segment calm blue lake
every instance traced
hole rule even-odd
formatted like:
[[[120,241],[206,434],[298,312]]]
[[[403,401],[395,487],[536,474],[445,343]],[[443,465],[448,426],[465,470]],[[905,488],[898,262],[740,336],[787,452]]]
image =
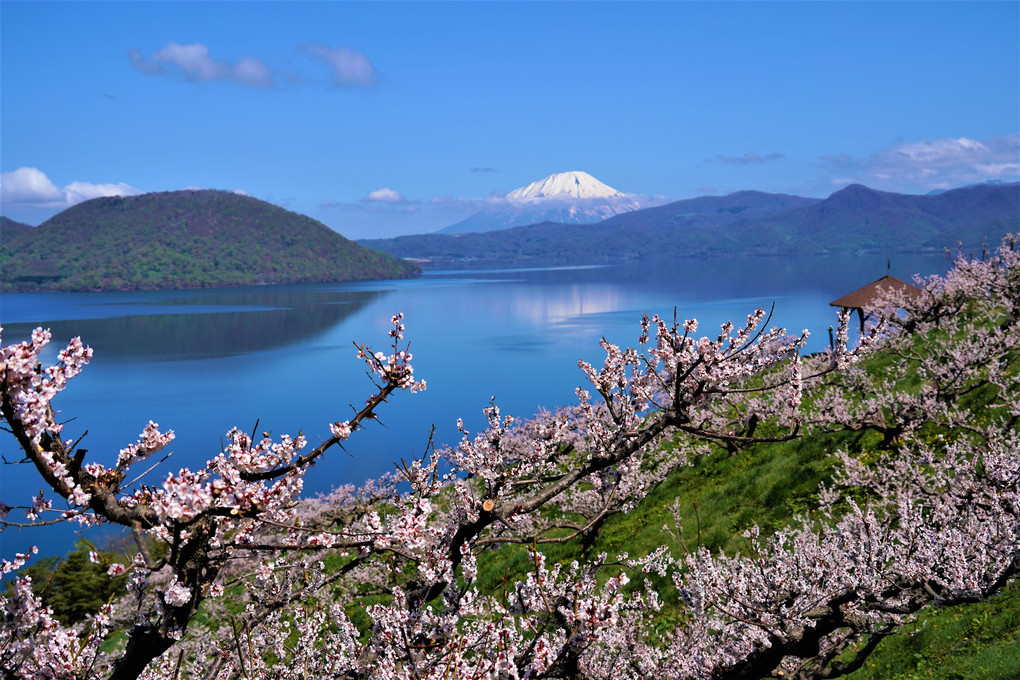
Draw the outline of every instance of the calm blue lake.
[[[908,281],[913,274],[943,273],[950,265],[944,256],[900,255],[889,261],[884,257],[761,258],[647,263],[621,266],[512,270],[430,272],[415,280],[293,285],[207,290],[56,294],[5,294],[0,301],[4,343],[24,340],[36,325],[53,330],[50,359],[75,334],[96,350],[93,361],[54,402],[64,418],[75,418],[65,427],[66,438],[89,431],[82,444],[97,461],[112,465],[121,447],[134,441],[150,419],[177,433],[171,458],[146,478],[152,484],[181,467],[198,467],[218,453],[221,436],[234,426],[279,434],[303,432],[313,444],[328,436],[328,422],[346,418],[373,390],[351,342],[365,342],[385,352],[390,316],[403,311],[417,376],[428,381],[426,393],[395,395],[381,413],[381,422],[351,437],[346,454],[338,452],[317,464],[306,480],[306,493],[323,492],[338,484],[363,481],[392,469],[393,462],[422,453],[433,423],[438,443],[455,443],[458,416],[474,431],[482,426],[481,410],[494,395],[503,412],[525,417],[541,408],[574,403],[574,388],[585,383],[576,360],[601,361],[600,336],[620,345],[635,344],[642,313],[698,318],[706,336],[729,318],[739,324],[758,306],[776,305],[772,324],[812,333],[808,351],[823,350],[836,314],[828,302],[888,273]],[[0,554],[6,557],[34,543],[45,553],[62,553],[74,538],[68,529],[0,533]],[[28,465],[2,465],[0,499],[11,505],[24,505],[40,486]],[[2,434],[0,451],[8,462],[20,458],[12,437]]]

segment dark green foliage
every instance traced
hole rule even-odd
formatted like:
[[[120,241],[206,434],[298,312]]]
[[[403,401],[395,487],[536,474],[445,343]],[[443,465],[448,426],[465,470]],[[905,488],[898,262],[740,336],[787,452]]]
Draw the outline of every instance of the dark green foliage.
[[[55,617],[65,624],[76,623],[97,612],[101,606],[126,592],[127,575],[112,578],[106,574],[110,561],[125,561],[112,553],[102,553],[97,564],[89,559],[90,547],[80,542],[74,550],[62,559],[55,557],[44,558],[20,570],[19,575],[32,577],[32,591],[41,598],[44,604],[52,609]]]
[[[0,284],[5,291],[61,290],[117,290],[216,287],[284,283],[406,278],[421,270],[418,266],[357,245],[317,221],[256,199],[222,191],[180,191],[128,197],[98,198],[76,205],[29,231],[15,230],[15,237],[0,242]]]

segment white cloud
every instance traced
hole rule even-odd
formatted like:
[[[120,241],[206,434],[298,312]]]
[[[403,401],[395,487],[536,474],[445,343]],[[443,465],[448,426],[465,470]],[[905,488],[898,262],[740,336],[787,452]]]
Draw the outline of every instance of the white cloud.
[[[234,66],[233,73],[233,79],[242,84],[251,87],[265,88],[272,87],[274,83],[272,74],[269,68],[257,59],[249,58],[243,58]]]
[[[244,86],[256,88],[271,88],[274,84],[273,72],[259,60],[249,57],[245,57],[234,63],[214,58],[210,55],[208,46],[200,43],[182,44],[172,41],[148,59],[138,49],[129,50],[128,57],[134,69],[146,75],[167,75],[172,72],[166,66],[173,67],[188,80],[198,82],[230,81]]]
[[[226,61],[211,59],[207,45],[198,43],[184,45],[171,41],[162,49],[154,54],[152,60],[158,62],[174,65],[190,80],[203,81],[211,81],[228,79],[231,71],[231,66]]]
[[[68,203],[73,204],[94,198],[103,197],[138,195],[142,192],[125,183],[109,184],[95,184],[75,181],[65,187]]]
[[[860,160],[844,154],[829,155],[823,159],[836,174],[833,184],[857,182],[883,189],[910,192],[965,185],[989,180],[1020,181],[1020,134],[1013,134],[979,141],[963,137],[899,143]]]
[[[0,173],[0,201],[9,206],[19,205],[58,208],[65,208],[93,198],[108,196],[122,196],[139,195],[141,191],[125,183],[115,183],[97,184],[86,182],[75,181],[62,188],[57,187],[45,174],[36,168],[22,167],[12,172]]]
[[[411,201],[398,192],[387,187],[384,187],[370,192],[360,201],[364,203],[388,203],[397,204],[410,203]]]
[[[47,176],[36,168],[23,167],[11,172],[0,174],[0,200],[4,203],[44,203],[61,201],[65,195],[63,191],[51,182]]]
[[[420,211],[420,201],[409,199],[400,193],[388,187],[383,187],[370,192],[356,203],[335,201],[330,199],[324,200],[319,203],[321,208],[382,214],[411,213],[416,213]]]
[[[360,52],[345,47],[333,48],[319,44],[309,44],[302,47],[305,52],[329,65],[331,69],[331,75],[334,85],[341,87],[349,86],[366,87],[372,87],[376,81],[376,69],[368,58]]]

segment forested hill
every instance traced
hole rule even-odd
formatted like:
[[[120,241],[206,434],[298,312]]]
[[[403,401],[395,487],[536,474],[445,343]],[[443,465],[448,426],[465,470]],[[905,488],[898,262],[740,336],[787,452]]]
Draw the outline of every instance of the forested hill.
[[[0,252],[0,284],[4,291],[60,290],[67,291],[192,288],[284,283],[406,278],[420,271],[419,266],[355,244],[317,221],[253,198],[223,191],[191,190],[93,199],[67,209],[33,229],[4,228]]]
[[[30,225],[18,222],[5,216],[0,216],[0,242],[6,239],[13,238],[32,229]]]
[[[414,258],[430,266],[469,264],[526,265],[530,263],[577,264],[696,256],[785,255],[867,252],[924,252],[963,244],[967,249],[980,251],[983,243],[996,244],[1007,233],[1020,231],[1020,183],[1001,185],[981,185],[952,190],[935,195],[908,195],[877,191],[861,185],[850,185],[823,200],[745,190],[723,197],[702,197],[624,213],[595,224],[577,225],[546,223],[484,233],[412,235],[385,240],[366,240],[359,243],[402,257]]]

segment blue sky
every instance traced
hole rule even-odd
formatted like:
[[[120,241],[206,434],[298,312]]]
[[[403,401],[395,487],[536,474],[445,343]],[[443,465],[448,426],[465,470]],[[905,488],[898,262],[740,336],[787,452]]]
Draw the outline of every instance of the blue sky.
[[[1020,2],[943,2],[448,2],[4,2],[0,6],[0,198],[3,215],[33,224],[89,197],[201,187],[240,191],[317,218],[352,239],[432,231],[458,221],[506,192],[555,172],[584,170],[620,191],[677,199],[749,189],[823,197],[853,181],[883,190],[917,193],[993,179],[1020,179]]]

